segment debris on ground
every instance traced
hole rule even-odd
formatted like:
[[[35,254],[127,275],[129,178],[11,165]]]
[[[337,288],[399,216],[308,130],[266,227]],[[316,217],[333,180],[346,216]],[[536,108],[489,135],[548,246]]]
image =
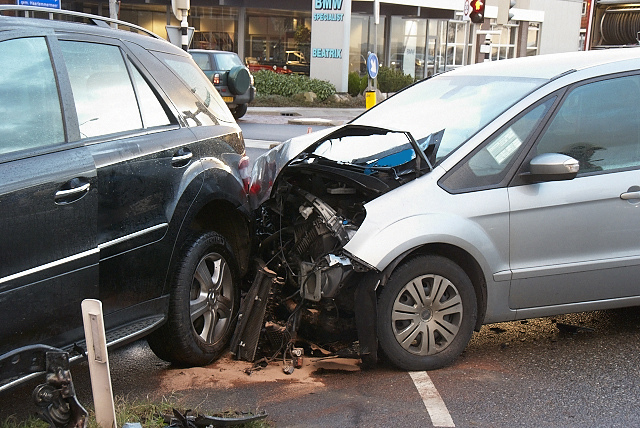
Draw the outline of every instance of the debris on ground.
[[[592,332],[596,331],[593,328],[568,324],[557,322],[556,321],[556,326],[560,332],[570,334],[576,334],[580,332]]]
[[[173,408],[173,416],[165,415],[163,420],[170,425],[164,428],[193,428],[222,427],[233,426],[252,422],[266,418],[269,415],[264,411],[257,414],[234,412],[233,414],[224,414],[220,416],[196,415],[189,415],[191,410],[184,411],[184,414]]]

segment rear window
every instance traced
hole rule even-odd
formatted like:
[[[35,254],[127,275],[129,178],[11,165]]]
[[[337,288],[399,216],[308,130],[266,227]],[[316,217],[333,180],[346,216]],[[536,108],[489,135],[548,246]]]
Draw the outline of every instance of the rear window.
[[[234,67],[238,66],[242,66],[244,65],[236,53],[218,53],[214,55],[214,57],[217,64],[217,70],[230,70]]]

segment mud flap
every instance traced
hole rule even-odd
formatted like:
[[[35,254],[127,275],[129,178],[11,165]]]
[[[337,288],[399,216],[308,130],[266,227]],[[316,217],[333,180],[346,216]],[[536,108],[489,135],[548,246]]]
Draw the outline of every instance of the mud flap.
[[[254,360],[263,324],[270,290],[276,278],[276,274],[272,271],[268,269],[262,260],[257,260],[258,267],[258,271],[250,289],[242,301],[239,312],[239,321],[231,341],[230,350],[239,360],[250,361]]]

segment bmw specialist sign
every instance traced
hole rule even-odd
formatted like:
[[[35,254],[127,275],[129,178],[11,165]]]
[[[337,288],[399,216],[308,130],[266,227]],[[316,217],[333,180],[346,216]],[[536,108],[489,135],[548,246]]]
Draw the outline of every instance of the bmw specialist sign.
[[[349,46],[351,15],[351,0],[312,0],[312,13],[310,73],[310,77],[328,81],[334,84],[338,92],[347,92],[348,86]]]

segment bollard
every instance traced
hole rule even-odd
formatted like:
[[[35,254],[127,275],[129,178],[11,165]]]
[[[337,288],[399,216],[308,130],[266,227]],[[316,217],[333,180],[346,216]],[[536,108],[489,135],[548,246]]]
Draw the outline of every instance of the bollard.
[[[365,94],[366,108],[367,110],[375,106],[376,104],[376,92],[374,91],[366,91]]]
[[[101,428],[116,428],[116,424],[115,409],[109,368],[104,325],[102,307],[101,301],[93,299],[86,299],[82,301],[82,311],[87,350],[87,357],[89,366],[96,420],[98,424]]]

